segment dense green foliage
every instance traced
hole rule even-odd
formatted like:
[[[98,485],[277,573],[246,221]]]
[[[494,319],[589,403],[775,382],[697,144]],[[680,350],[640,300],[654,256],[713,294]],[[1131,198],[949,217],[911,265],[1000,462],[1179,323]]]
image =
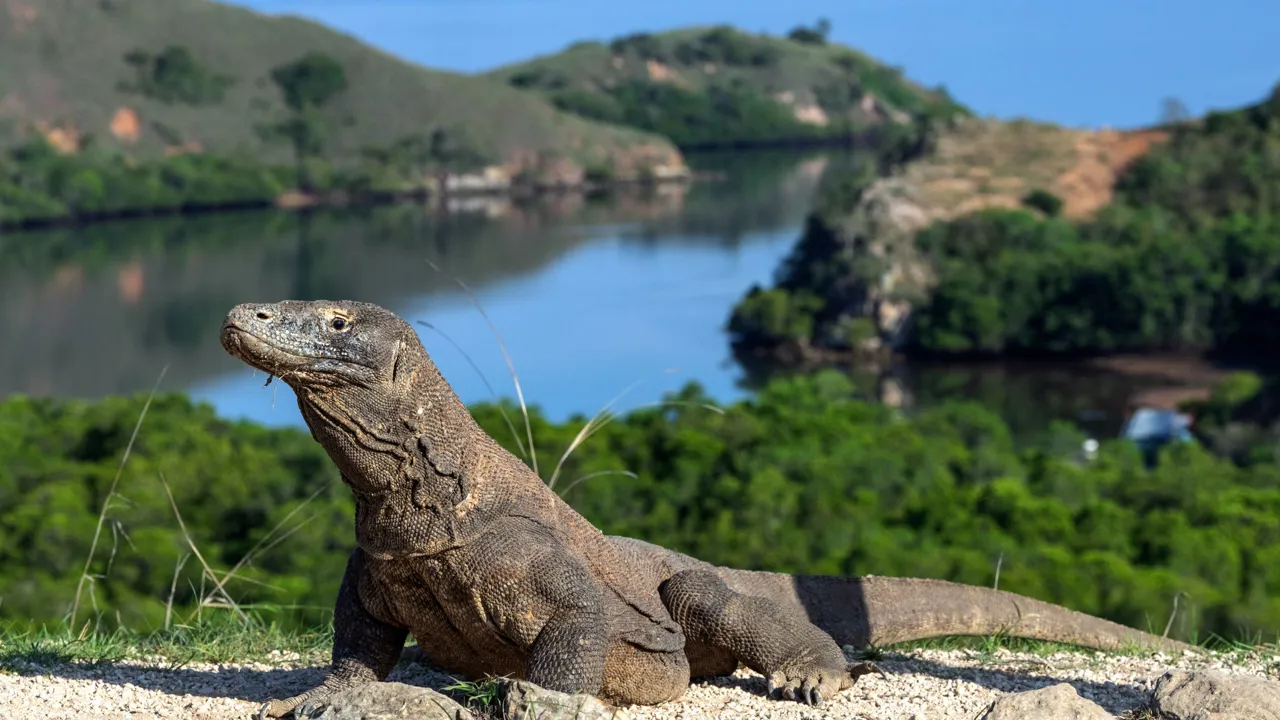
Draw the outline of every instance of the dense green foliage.
[[[1280,342],[1280,296],[1273,281],[1280,259],[1280,88],[1266,101],[1237,111],[1212,113],[1200,122],[1176,127],[1171,138],[1135,162],[1118,180],[1115,200],[1086,223],[1059,220],[1060,199],[1035,191],[1023,201],[1031,210],[990,210],[933,225],[915,235],[914,248],[936,280],[911,300],[916,304],[904,346],[919,353],[1024,355],[1161,350],[1259,351]],[[857,347],[850,337],[867,335],[854,321],[867,307],[868,288],[880,282],[881,259],[866,251],[868,238],[839,229],[839,220],[860,199],[856,191],[845,196],[843,208],[815,216],[770,290],[756,289],[736,309],[731,325],[738,344],[757,349],[794,345],[842,348]]]
[[[479,149],[465,129],[435,128],[427,138],[416,134],[397,139],[385,147],[366,147],[360,164],[340,166],[322,156],[324,136],[308,119],[307,110],[270,128],[299,147],[294,167],[263,163],[256,158],[200,152],[181,153],[161,159],[136,160],[100,147],[86,147],[76,154],[63,154],[40,138],[0,154],[0,226],[38,224],[43,222],[157,214],[177,211],[269,205],[290,188],[302,187],[314,192],[343,191],[349,199],[374,198],[423,190],[428,177],[478,170],[494,158]],[[516,178],[535,183],[537,178]]]
[[[492,75],[514,87],[543,94],[560,108],[590,119],[631,126],[666,136],[682,147],[802,143],[842,138],[893,117],[898,121],[925,116],[943,117],[966,112],[943,92],[924,90],[904,78],[900,70],[890,68],[848,48],[825,42],[831,24],[821,20],[815,28],[797,28],[787,39],[746,33],[727,26],[688,29],[657,34],[639,33],[617,38],[608,43],[577,43],[559,54],[495,70]],[[868,112],[863,100],[879,105],[880,110]]]
[[[347,544],[350,501],[319,448],[305,433],[270,430],[218,420],[209,407],[195,407],[182,398],[157,398],[114,496],[107,496],[144,399],[110,399],[94,404],[30,399],[18,396],[0,405],[4,467],[0,472],[0,495],[6,507],[2,521],[4,579],[0,583],[6,617],[42,620],[58,618],[70,607],[103,502],[111,502],[92,573],[100,575],[83,593],[82,608],[101,608],[131,627],[148,630],[159,625],[175,570],[191,549],[184,540],[162,483],[169,482],[182,518],[205,559],[224,571],[246,554],[268,529],[319,489],[326,492],[299,520],[320,512],[321,517],[293,525],[288,548],[314,547],[306,557],[289,551],[265,553],[243,571],[247,579],[267,580],[280,589],[273,597],[307,603],[308,592],[331,572],[341,573],[341,547]],[[202,586],[201,564],[193,557],[181,567],[174,602],[188,609]]]
[[[0,225],[62,218],[120,214],[135,211],[161,211],[196,206],[226,206],[269,202],[291,185],[290,171],[261,165],[249,159],[199,154],[181,155],[161,160],[136,162],[107,151],[87,150],[75,155],[64,155],[39,139],[0,155]]]
[[[1043,450],[1018,451],[998,417],[970,403],[944,405],[907,420],[890,409],[854,399],[849,381],[835,373],[770,383],[757,397],[714,413],[694,385],[665,407],[635,412],[604,425],[563,465],[555,489],[607,533],[639,536],[722,564],[793,572],[916,575],[989,585],[1000,561],[1000,586],[1142,627],[1164,628],[1175,592],[1185,592],[1173,634],[1277,632],[1280,626],[1280,469],[1272,462],[1241,468],[1191,447],[1178,447],[1155,471],[1144,470],[1135,450],[1122,444],[1106,445],[1098,461],[1083,466],[1072,455],[1080,439],[1066,430]],[[80,606],[141,630],[160,625],[171,587],[180,619],[210,587],[184,538],[162,483],[167,482],[192,541],[219,575],[251,555],[227,586],[232,599],[255,607],[298,606],[288,616],[310,622],[324,618],[351,543],[351,499],[317,444],[299,430],[273,430],[217,419],[210,408],[166,396],[153,405],[107,510],[102,539],[90,567],[94,606],[85,596]],[[88,403],[13,397],[0,405],[0,597],[0,616],[55,620],[70,604],[104,502],[142,404],[141,397]],[[546,475],[584,422],[551,425],[534,413],[533,432]],[[472,408],[481,424],[515,453],[521,452],[496,405]]]
[[[184,153],[165,158],[138,161],[104,149],[90,148],[75,154],[63,154],[39,138],[0,155],[0,225],[24,225],[63,220],[79,220],[153,214],[190,210],[269,205],[288,189],[295,187],[300,172],[305,173],[306,187],[313,191],[344,191],[361,194],[396,192],[414,188],[424,168],[453,170],[458,166],[449,158],[426,157],[422,164],[411,164],[417,156],[399,156],[390,151],[406,146],[408,140],[397,141],[390,150],[370,149],[364,165],[348,168],[337,167],[323,158],[303,154],[296,166],[266,165],[253,158],[202,153]]]

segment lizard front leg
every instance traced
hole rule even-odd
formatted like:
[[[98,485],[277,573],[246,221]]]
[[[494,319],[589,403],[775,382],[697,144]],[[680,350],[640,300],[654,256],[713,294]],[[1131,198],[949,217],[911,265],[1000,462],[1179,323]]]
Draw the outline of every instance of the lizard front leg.
[[[719,576],[709,570],[684,570],[669,579],[659,587],[663,602],[682,628],[691,647],[701,647],[701,652],[710,656],[727,655],[767,677],[770,694],[815,705],[850,687],[859,675],[875,670],[868,664],[849,666],[841,650],[830,636],[804,618],[768,599],[744,595],[731,590]]]
[[[303,693],[287,699],[267,701],[258,712],[259,720],[282,717],[292,713],[302,705],[322,703],[338,691],[364,683],[385,680],[401,656],[408,631],[385,623],[372,616],[361,603],[357,590],[364,563],[363,551],[356,549],[350,556],[337,597],[334,614],[334,643],[330,667],[322,684]]]
[[[525,679],[541,687],[571,694],[580,693],[599,695],[603,685],[604,668],[608,639],[608,625],[603,606],[603,595],[597,583],[580,561],[564,553],[551,552],[542,555],[529,566],[527,576],[532,601],[546,609],[546,619],[528,651]]]
[[[550,618],[529,651],[525,679],[537,686],[570,694],[583,693],[598,696],[601,691],[608,636],[604,615],[594,610],[565,609]]]

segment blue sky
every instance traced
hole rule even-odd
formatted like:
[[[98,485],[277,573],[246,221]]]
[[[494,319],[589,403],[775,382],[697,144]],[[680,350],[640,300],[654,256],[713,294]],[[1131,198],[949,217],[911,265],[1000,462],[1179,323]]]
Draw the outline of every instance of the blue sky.
[[[981,113],[1002,117],[1025,116],[1076,126],[1133,127],[1155,120],[1162,97],[1175,96],[1194,112],[1240,105],[1262,97],[1280,78],[1280,51],[1268,44],[1280,22],[1280,3],[1269,0],[858,0],[648,0],[627,3],[604,0],[236,0],[264,12],[295,14],[313,18],[407,59],[431,67],[473,72],[560,49],[574,41],[695,24],[729,23],[746,30],[779,33],[826,16],[833,24],[833,38],[905,69],[909,76],[928,85],[945,84],[955,97]]]

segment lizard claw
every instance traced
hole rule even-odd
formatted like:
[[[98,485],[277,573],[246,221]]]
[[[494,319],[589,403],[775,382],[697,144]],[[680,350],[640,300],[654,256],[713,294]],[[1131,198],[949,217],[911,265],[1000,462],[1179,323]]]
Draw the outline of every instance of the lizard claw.
[[[775,699],[793,700],[812,706],[818,706],[826,699],[834,697],[841,691],[851,687],[860,676],[875,673],[887,678],[884,672],[873,663],[863,662],[844,666],[843,670],[815,664],[807,667],[779,669],[768,676],[768,697]]]
[[[256,715],[256,720],[272,720],[292,716],[296,718],[303,718],[312,717],[322,704],[305,696],[301,696],[283,700],[271,700],[263,703]]]
[[[864,675],[875,673],[879,674],[884,679],[888,679],[886,673],[880,668],[872,662],[862,662],[848,665],[848,672],[852,682],[856,682],[858,678]]]
[[[847,680],[839,674],[828,672],[824,669],[811,669],[806,672],[798,672],[782,670],[772,673],[768,679],[768,693],[771,698],[797,701],[812,706],[819,706],[825,698],[833,697],[842,689],[847,686]]]

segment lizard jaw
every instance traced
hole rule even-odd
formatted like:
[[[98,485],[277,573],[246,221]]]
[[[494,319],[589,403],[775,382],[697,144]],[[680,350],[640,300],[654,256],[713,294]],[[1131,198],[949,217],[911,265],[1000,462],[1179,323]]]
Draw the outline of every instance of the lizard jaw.
[[[250,366],[268,374],[268,385],[274,376],[283,379],[296,377],[306,374],[316,359],[300,355],[281,348],[232,322],[223,325],[220,339],[223,347],[230,354]]]

